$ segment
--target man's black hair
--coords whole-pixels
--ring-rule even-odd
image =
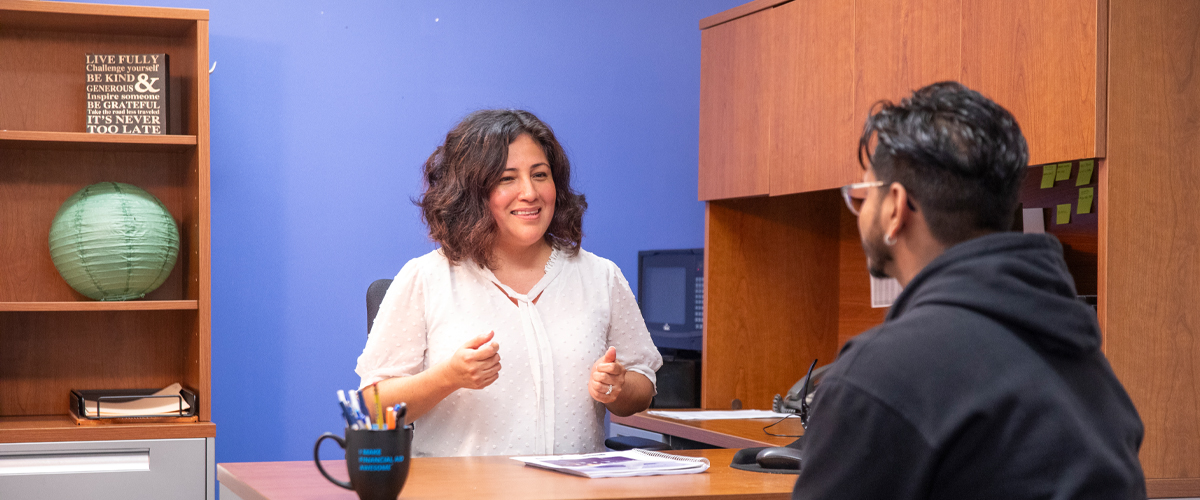
[[[897,104],[884,100],[874,104],[860,140],[858,155],[860,164],[865,169],[864,157],[868,158],[878,180],[899,183],[905,187],[922,212],[933,236],[943,244],[952,245],[985,233],[1010,230],[1018,199],[1019,189],[1028,163],[1028,152],[1026,142],[1014,117],[1006,110],[981,94],[953,81],[932,84],[918,90]]]

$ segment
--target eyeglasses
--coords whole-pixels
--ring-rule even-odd
[[[859,215],[861,207],[870,189],[886,185],[889,182],[881,181],[872,181],[870,182],[862,182],[841,186],[841,192],[842,196],[848,208],[855,216]]]

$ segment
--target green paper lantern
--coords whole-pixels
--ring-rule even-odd
[[[102,182],[85,187],[68,198],[59,209],[51,225],[49,237],[50,253],[54,264],[63,279],[76,291],[94,300],[117,301],[140,298],[156,289],[167,279],[177,260],[180,237],[174,220],[164,205],[151,194],[135,186],[114,182]]]

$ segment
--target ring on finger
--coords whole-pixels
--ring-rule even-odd
[[[608,391],[604,394],[607,395],[611,395],[613,389],[613,385],[611,384],[608,385]]]

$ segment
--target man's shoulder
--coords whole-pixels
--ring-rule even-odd
[[[952,307],[928,307],[913,311],[900,319],[889,321],[850,340],[827,377],[848,384],[890,406],[898,413],[923,426],[937,426],[940,419],[953,417],[954,409],[989,406],[987,399],[998,398],[1003,393],[1013,393],[1037,372],[1037,356],[1031,348],[1005,327],[973,313]]]
[[[880,372],[891,374],[907,368],[922,372],[955,366],[954,357],[965,358],[995,353],[987,344],[996,343],[1010,343],[1012,338],[1006,338],[1004,328],[974,314],[954,307],[931,306],[912,311],[901,318],[885,322],[849,340],[839,357],[847,357],[847,373],[867,375]],[[931,363],[938,359],[941,363]]]

